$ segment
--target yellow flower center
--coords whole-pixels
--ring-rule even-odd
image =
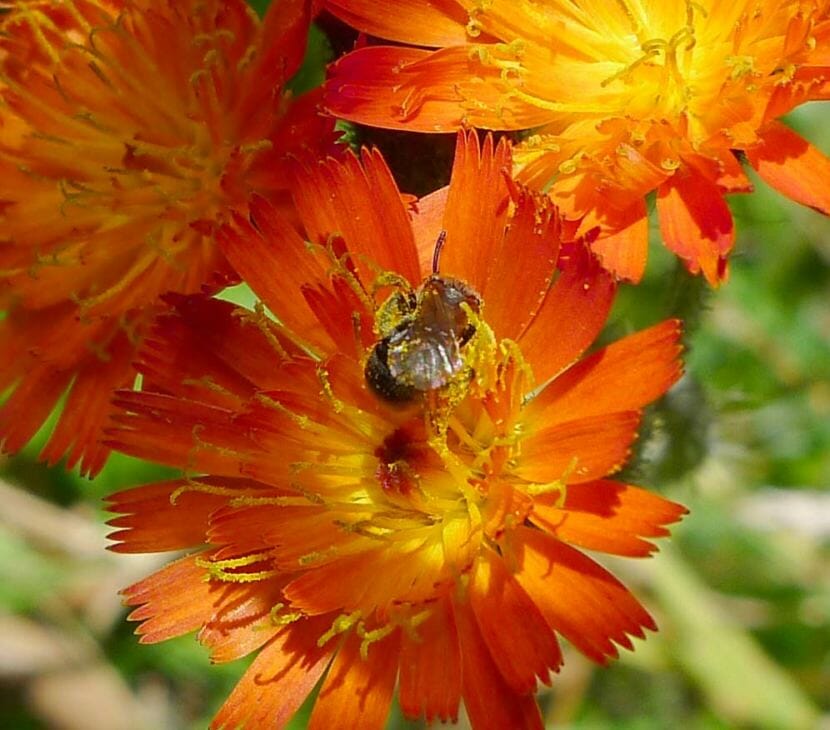
[[[627,88],[622,93],[629,93],[632,105],[629,109],[631,115],[637,117],[676,117],[684,111],[695,90],[687,82],[693,71],[694,50],[696,43],[693,4],[687,3],[686,23],[669,37],[652,35],[652,29],[638,25],[629,3],[623,1],[622,4],[632,25],[632,34],[618,38],[621,52],[630,59],[620,70],[600,82],[601,89],[619,82]]]
[[[478,61],[501,68],[501,76],[510,96],[556,114],[555,128],[593,119],[591,125],[574,132],[574,136],[589,134],[597,119],[620,118],[673,126],[676,132],[700,145],[721,129],[749,120],[753,112],[752,96],[765,84],[773,85],[793,70],[790,59],[809,46],[811,29],[808,10],[798,3],[738,2],[727,5],[710,0],[650,3],[639,0],[611,0],[606,3],[562,3],[552,0],[525,8],[523,26],[512,26],[502,5],[498,18],[491,4],[484,4],[472,14],[475,22],[488,30],[487,15],[493,13],[493,28],[504,29],[505,40],[514,33],[518,36],[503,43],[473,46],[471,53]],[[532,17],[532,28],[524,25]]]
[[[318,386],[302,385],[297,392],[260,393],[255,401],[266,410],[256,418],[281,431],[278,451],[263,454],[264,461],[288,465],[284,495],[233,497],[229,505],[243,508],[280,506],[293,511],[288,533],[272,550],[286,574],[303,575],[366,560],[382,577],[363,592],[356,586],[354,602],[344,607],[321,642],[352,628],[364,633],[364,648],[399,625],[412,629],[439,597],[463,587],[482,550],[496,548],[505,532],[526,522],[536,495],[554,490],[564,497],[565,483],[532,484],[515,473],[526,430],[521,422],[523,405],[534,387],[533,376],[514,341],[497,339],[486,321],[486,304],[466,282],[433,274],[416,289],[389,272],[379,274],[373,286],[363,286],[346,256],[338,256],[331,246],[309,246],[309,255],[325,257],[328,272],[355,292],[348,314],[352,321],[373,321],[375,333],[367,338],[361,327],[354,327],[355,356],[343,341],[338,354],[319,353],[305,345]],[[269,552],[255,553],[240,560],[208,562],[211,578],[222,581],[269,580],[274,574],[267,565]],[[411,388],[404,399],[370,381],[378,375],[366,364],[373,358],[388,367],[390,347],[403,344],[413,348],[398,364],[412,371],[385,372]],[[244,316],[244,320],[266,332],[275,327],[300,345],[302,337],[263,317]],[[280,622],[299,618],[288,587],[286,604],[277,609]],[[455,355],[433,361],[454,337]],[[440,371],[447,377],[430,388],[430,377]],[[194,484],[189,488],[218,494],[217,488]],[[333,308],[318,312],[321,322],[334,316]],[[363,313],[350,309],[358,300],[367,308]],[[451,365],[445,370],[430,370],[438,361]],[[378,355],[378,346],[391,338],[383,355]],[[434,297],[449,310],[436,310]]]
[[[362,411],[352,411],[352,416],[363,424],[356,429],[367,436],[372,458],[349,456],[345,460],[354,466],[342,475],[356,478],[348,502],[371,507],[370,511],[340,523],[341,528],[409,545],[464,546],[465,564],[456,563],[457,555],[443,555],[451,572],[465,571],[475,557],[476,547],[486,535],[495,536],[505,528],[503,513],[493,525],[487,525],[488,502],[503,501],[505,487],[512,489],[508,501],[520,504],[524,514],[516,518],[519,525],[529,509],[529,495],[552,489],[561,489],[561,485],[530,485],[511,475],[524,433],[519,414],[526,394],[532,390],[532,375],[516,344],[508,340],[497,341],[486,322],[483,302],[478,298],[475,311],[468,302],[475,294],[470,286],[458,280],[446,279],[469,297],[441,319],[413,307],[416,314],[390,315],[390,297],[375,310],[376,329],[380,334],[389,333],[363,359],[374,360],[378,346],[391,338],[411,356],[403,361],[411,370],[394,375],[401,383],[426,382],[436,361],[446,366],[446,379],[432,388],[410,389],[403,402],[372,385],[373,371],[366,367],[364,377],[375,398],[383,402],[390,401],[389,421],[372,423]],[[424,290],[436,280],[435,276],[428,278],[416,295],[408,291],[405,299],[421,300]],[[331,464],[303,463],[302,470],[330,472]],[[342,416],[351,410],[346,403],[336,402]],[[465,313],[460,324],[454,317]],[[458,349],[450,354],[451,344]],[[517,513],[514,505],[507,510]]]

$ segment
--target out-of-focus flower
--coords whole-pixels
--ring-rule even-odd
[[[127,453],[186,469],[183,479],[139,487],[113,496],[115,551],[195,550],[125,592],[144,642],[155,642],[196,629],[217,662],[257,652],[257,657],[213,722],[213,728],[283,727],[325,673],[308,727],[383,728],[396,683],[405,716],[454,720],[462,698],[475,728],[541,728],[533,690],[562,664],[558,633],[595,661],[604,662],[655,625],[648,613],[618,580],[577,548],[642,557],[685,509],[642,489],[606,478],[625,462],[644,406],[662,394],[680,375],[677,321],[667,321],[578,359],[599,332],[613,299],[615,283],[580,241],[569,241],[551,201],[509,181],[510,147],[460,135],[450,187],[407,207],[380,155],[369,151],[341,162],[297,163],[296,203],[309,243],[262,198],[220,234],[220,246],[277,319],[198,296],[175,298],[175,311],[156,320],[137,364],[152,391],[120,393],[110,444]]]
[[[0,444],[10,452],[25,445],[64,393],[66,405],[42,456],[53,462],[67,454],[70,467],[79,462],[83,472],[96,473],[108,454],[96,441],[107,415],[112,389],[132,382],[131,357],[158,294],[169,291],[191,293],[221,285],[230,271],[214,242],[214,231],[229,206],[243,205],[252,189],[276,203],[288,201],[283,155],[307,142],[326,146],[333,141],[332,123],[315,115],[316,95],[306,95],[294,103],[283,87],[302,61],[309,21],[308,2],[297,0],[276,1],[262,23],[243,0],[125,0],[26,0],[7,4],[0,35],[0,311],[0,390],[8,396],[0,411]]]
[[[741,164],[746,159],[764,181],[794,200],[830,214],[830,160],[777,119],[805,101],[827,99],[830,94],[830,5],[824,0],[763,0],[658,2],[562,0],[394,0],[378,3],[362,0],[325,0],[329,10],[369,34],[437,49],[367,46],[334,64],[325,102],[331,113],[347,119],[389,128],[442,132],[465,125],[504,130],[535,129],[514,152],[520,180],[549,192],[568,218],[584,218],[586,228],[599,224],[603,232],[593,247],[608,268],[635,282],[643,275],[647,248],[647,195],[655,191],[662,239],[694,273],[701,271],[712,285],[724,281],[735,232],[724,194],[752,190]]]

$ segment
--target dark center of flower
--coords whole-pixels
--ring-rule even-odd
[[[411,428],[402,427],[397,429],[383,441],[382,445],[376,449],[375,454],[379,460],[375,474],[384,492],[408,497],[420,477],[413,468],[413,463],[417,462],[419,456],[423,458],[424,454],[424,441],[416,442]]]

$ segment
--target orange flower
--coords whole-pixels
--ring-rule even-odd
[[[655,191],[662,238],[694,274],[701,271],[712,285],[724,280],[735,231],[723,194],[752,190],[740,163],[746,159],[764,181],[796,201],[830,214],[830,160],[777,119],[801,103],[830,97],[830,6],[826,0],[760,0],[668,2],[559,0],[391,0],[325,0],[328,9],[367,33],[402,42],[440,48],[435,51],[405,47],[366,46],[334,64],[324,103],[333,115],[372,125],[429,132],[451,130],[463,125],[510,130],[536,128],[515,150],[519,180],[549,192],[568,218],[585,218],[585,230],[599,223],[603,234],[593,247],[607,267],[621,276],[638,282],[645,267],[648,223],[645,195]]]
[[[569,242],[551,202],[509,182],[510,148],[461,135],[449,188],[407,207],[379,153],[363,151],[361,158],[298,164],[294,180],[297,208],[310,238],[309,244],[261,197],[252,203],[250,221],[239,217],[219,235],[222,249],[276,317],[198,296],[175,298],[175,311],[156,320],[137,365],[154,390],[120,393],[110,443],[121,451],[188,470],[182,479],[135,488],[112,497],[115,551],[196,550],[125,591],[143,642],[155,642],[196,629],[217,662],[258,654],[213,723],[213,728],[283,727],[327,669],[309,727],[383,727],[395,685],[405,716],[455,720],[461,698],[475,728],[541,728],[533,691],[563,662],[556,633],[601,663],[655,626],[651,617],[618,580],[576,548],[643,557],[655,549],[648,539],[659,535],[686,510],[642,489],[605,478],[624,464],[644,406],[662,394],[679,376],[679,323],[670,320],[579,359],[606,320],[616,286],[580,242]],[[447,232],[443,248],[432,254],[440,230]]]
[[[70,467],[79,461],[83,472],[96,473],[108,451],[96,443],[114,388],[128,385],[134,377],[129,364],[149,309],[160,294],[169,290],[190,293],[220,285],[230,270],[214,243],[214,228],[229,205],[243,204],[252,188],[276,203],[288,199],[282,156],[305,141],[330,143],[333,123],[317,118],[313,95],[292,104],[281,88],[302,60],[309,20],[308,3],[298,0],[278,1],[262,24],[243,0],[189,0],[175,3],[162,0],[30,0],[12,3],[0,20],[0,308],[7,316],[0,324],[0,392],[11,393],[0,411],[0,445],[13,452],[28,441],[67,390],[64,412],[42,456],[53,463],[67,453]]]

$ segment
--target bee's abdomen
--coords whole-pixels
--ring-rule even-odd
[[[419,392],[416,388],[397,379],[392,374],[387,363],[388,347],[388,342],[386,338],[376,344],[365,366],[364,373],[366,381],[374,393],[384,400],[394,403],[405,403],[414,399]]]

